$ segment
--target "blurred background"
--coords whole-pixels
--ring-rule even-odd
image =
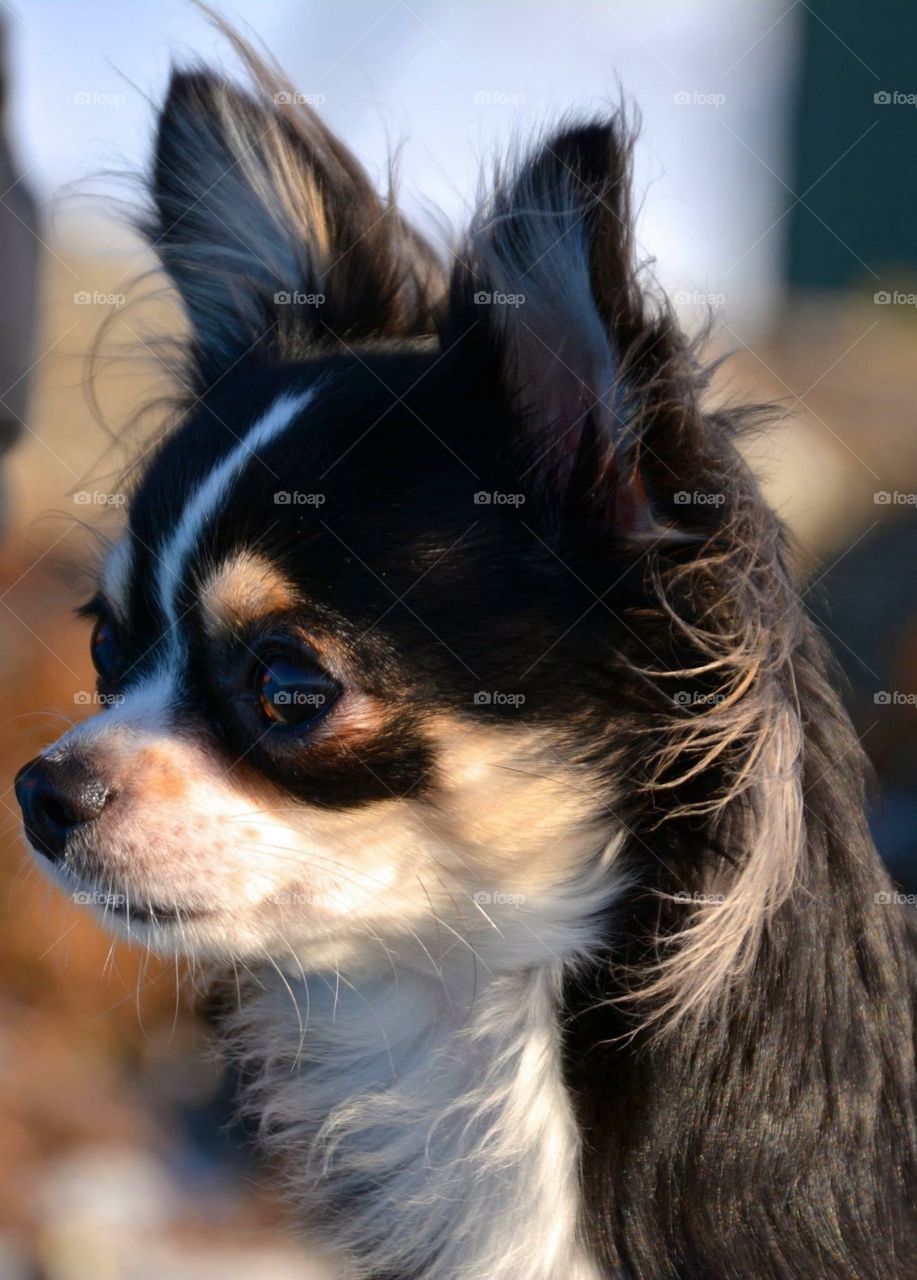
[[[384,175],[387,152],[399,144],[404,201],[411,215],[440,241],[466,216],[480,162],[514,133],[525,134],[568,110],[592,111],[622,95],[639,106],[643,122],[637,169],[640,244],[692,330],[714,317],[713,352],[731,351],[717,394],[776,401],[777,423],[750,448],[770,495],[795,532],[804,598],[823,623],[847,675],[850,710],[880,779],[873,819],[881,849],[905,891],[917,892],[917,216],[917,10],[886,0],[744,0],[479,0],[241,0],[222,12],[263,40],[377,176]],[[0,170],[0,430],[3,530],[0,546],[0,685],[6,710],[0,746],[0,1280],[218,1280],[327,1277],[324,1263],[294,1246],[268,1184],[229,1119],[229,1085],[215,1063],[180,969],[113,945],[78,908],[48,890],[26,860],[10,784],[15,768],[93,705],[86,630],[72,620],[102,532],[119,521],[118,474],[157,425],[155,395],[166,387],[151,338],[182,323],[161,283],[132,284],[153,264],[117,216],[138,194],[108,174],[144,170],[170,61],[198,57],[234,69],[226,44],[186,0],[151,0],[139,7],[94,0],[0,0],[2,39]]]

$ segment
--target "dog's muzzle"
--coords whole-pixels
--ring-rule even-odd
[[[60,758],[36,757],[19,770],[15,778],[15,792],[23,814],[25,832],[32,845],[54,862],[60,862],[66,854],[68,840],[100,816],[113,794],[111,789],[79,755],[69,754]]]

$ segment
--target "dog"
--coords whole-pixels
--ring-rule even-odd
[[[835,670],[793,584],[787,538],[737,447],[761,410],[712,407],[702,355],[635,254],[629,171],[634,134],[625,111],[564,124],[503,164],[447,265],[267,59],[233,36],[251,82],[241,86],[199,65],[175,71],[160,114],[144,229],[188,314],[180,412],[132,484],[126,526],[106,555],[86,616],[104,710],[70,729],[16,775],[26,836],[42,869],[129,940],[215,964],[222,1035],[304,1230],[334,1246],[346,1276],[395,1280],[876,1280],[917,1275],[914,930],[875,854],[864,816],[865,762],[836,690]]]

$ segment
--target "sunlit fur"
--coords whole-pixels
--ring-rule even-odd
[[[635,255],[629,185],[631,131],[621,115],[565,125],[498,169],[451,266],[442,263],[276,70],[229,32],[252,77],[245,90],[202,68],[175,73],[160,119],[145,229],[187,310],[186,404],[133,488],[126,530],[100,573],[101,608],[117,621],[123,658],[110,709],[66,733],[42,758],[95,771],[113,798],[72,833],[52,874],[64,884],[120,893],[132,910],[104,908],[105,920],[136,941],[217,962],[222,1034],[303,1227],[334,1246],[348,1275],[381,1280],[874,1280],[915,1275],[914,927],[893,902],[864,820],[864,765],[826,654],[788,572],[785,534],[740,455],[736,438],[760,411],[712,409],[696,351]],[[304,645],[343,692],[300,738],[256,726],[240,701],[248,664],[277,627]],[[277,504],[277,490],[319,494],[322,502]]]

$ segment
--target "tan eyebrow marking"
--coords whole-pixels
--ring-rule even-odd
[[[298,594],[292,585],[266,557],[250,552],[242,552],[223,562],[203,583],[200,590],[200,598],[207,632],[211,635],[221,627],[237,628],[267,615],[292,608],[299,600]]]

